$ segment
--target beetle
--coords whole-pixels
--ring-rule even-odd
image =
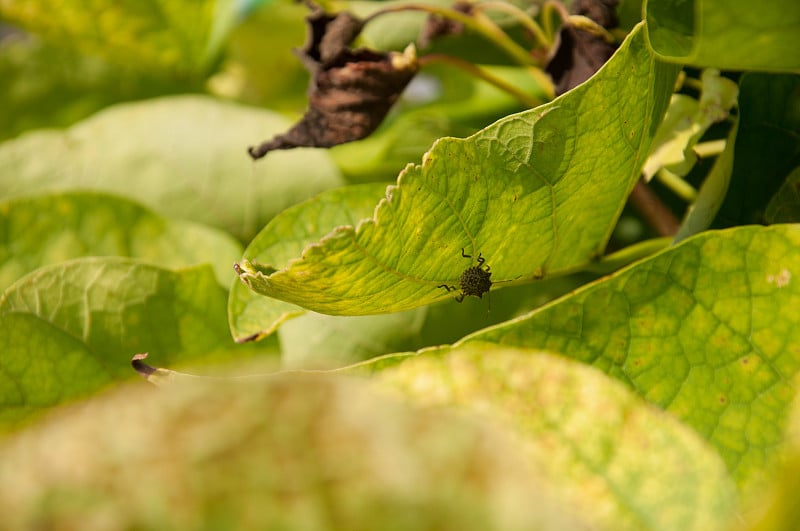
[[[484,269],[485,260],[480,252],[477,258],[478,266],[472,266],[463,271],[460,277],[460,293],[454,298],[457,302],[461,303],[466,296],[475,296],[481,299],[483,294],[489,292],[492,285],[490,266],[487,264]],[[441,284],[436,288],[444,288],[448,292],[457,290],[457,286],[452,286],[445,284]],[[473,255],[466,255],[463,247],[461,250],[462,257],[471,259]]]

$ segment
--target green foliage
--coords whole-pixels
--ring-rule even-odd
[[[263,264],[269,260],[278,263],[283,263],[300,254],[309,241],[315,241],[325,235],[333,226],[355,226],[360,220],[370,216],[386,186],[382,184],[365,184],[335,189],[287,209],[271,220],[247,247],[246,254],[253,260]],[[259,296],[237,280],[232,284],[229,305],[230,323],[234,338],[240,341],[262,335],[269,335],[287,318],[304,312],[302,308],[285,302]]]
[[[622,46],[618,54],[590,81],[549,104],[502,120],[465,140],[445,138],[437,142],[419,166],[408,166],[376,210],[374,219],[336,229],[290,264],[244,262],[241,278],[256,292],[332,315],[359,315],[399,311],[446,298],[448,294],[437,286],[457,284],[462,271],[472,264],[462,259],[461,248],[474,257],[482,254],[493,269],[493,283],[538,279],[577,269],[601,254],[613,226],[638,175],[673,86],[676,70],[655,62],[638,29]]]
[[[584,529],[577,517],[562,512],[512,439],[501,430],[451,411],[414,407],[356,381],[329,375],[288,374],[243,384],[196,384],[157,392],[130,386],[99,397],[86,406],[51,419],[0,446],[0,508],[9,512],[4,524],[21,529],[37,525],[55,528],[100,527],[119,529],[202,529],[373,530],[483,530]]]
[[[137,64],[144,69],[163,69],[184,74],[198,74],[207,68],[218,52],[223,38],[234,19],[234,1],[155,0],[145,3],[135,0],[118,1],[98,0],[79,7],[73,4],[48,0],[35,0],[23,3],[4,1],[0,4],[0,16],[61,44],[86,52],[102,55],[120,63]]]
[[[800,12],[792,0],[761,4],[709,1],[622,1],[619,50],[592,78],[553,101],[539,62],[551,54],[560,13],[549,4],[536,16],[494,1],[475,5],[464,29],[417,50],[422,73],[372,137],[331,149],[275,152],[253,164],[245,149],[286,129],[304,110],[307,75],[289,48],[302,45],[304,7],[287,1],[96,1],[78,9],[68,2],[0,0],[0,53],[4,119],[0,131],[0,508],[6,528],[209,529],[785,529],[796,521],[800,336],[800,227],[800,74],[795,38]],[[428,14],[418,11],[384,12],[367,24],[356,45],[399,51],[418,36]],[[464,270],[490,267],[492,290],[456,303]],[[344,7],[362,15],[403,8],[403,3],[355,2]]]
[[[800,165],[800,146],[797,141],[800,131],[800,78],[796,75],[745,74],[740,83],[740,117],[735,146],[735,156],[731,179],[731,185],[714,223],[714,227],[725,227],[743,224],[764,222],[764,212],[769,202],[792,171]]]
[[[0,204],[0,234],[3,238],[0,248],[0,289],[4,289],[27,273],[40,267],[84,256],[127,256],[174,268],[211,262],[219,283],[227,286],[233,274],[230,265],[241,253],[241,246],[230,236],[224,232],[191,222],[177,219],[168,220],[128,200],[119,197],[89,192],[72,192],[13,199]]]
[[[720,76],[717,70],[705,70],[702,75],[702,92],[699,101],[688,95],[678,94],[673,95],[668,109],[655,138],[653,151],[642,171],[645,179],[650,180],[657,170],[668,171],[680,177],[685,177],[697,163],[697,156],[693,149],[711,126],[727,117],[731,108],[736,104],[738,95],[738,86],[730,80]]]
[[[645,15],[649,28],[650,43],[654,50],[665,58],[674,62],[732,70],[800,71],[800,56],[796,53],[797,43],[796,29],[800,23],[800,4],[792,0],[777,0],[764,5],[754,12],[752,3],[746,0],[651,0],[645,3]]]
[[[1,405],[0,428],[6,429],[33,414],[52,406],[91,394],[115,381],[130,379],[133,375],[128,364],[133,352],[149,352],[177,364],[218,361],[255,353],[254,348],[233,350],[225,324],[226,292],[219,285],[211,269],[206,266],[171,271],[126,258],[107,257],[78,259],[40,268],[19,280],[5,291],[0,301],[0,360],[3,370],[0,386]]]
[[[225,229],[240,239],[248,239],[269,219],[284,208],[323,190],[343,183],[326,153],[303,151],[279,153],[255,167],[244,155],[248,144],[282,130],[288,123],[285,118],[267,111],[260,111],[202,96],[177,96],[115,106],[63,131],[47,130],[31,132],[0,146],[0,172],[11,177],[0,181],[0,196],[17,196],[64,189],[93,189],[129,197],[150,207],[163,215],[191,220]]]
[[[500,347],[495,343],[471,343],[464,347],[421,355],[378,373],[378,381],[399,389],[426,405],[457,406],[501,423],[522,438],[526,451],[546,479],[551,490],[575,507],[575,512],[601,529],[719,529],[732,514],[735,491],[719,457],[683,424],[651,408],[623,387],[582,365],[537,352]]]
[[[800,269],[800,227],[777,225],[768,229],[744,227],[728,231],[702,234],[652,258],[636,264],[614,276],[583,288],[571,296],[515,321],[470,336],[465,340],[542,348],[589,363],[629,385],[648,400],[681,418],[716,447],[735,477],[743,484],[755,477],[778,456],[769,453],[783,438],[786,410],[793,398],[793,380],[800,367],[797,345],[800,340],[800,316],[793,310],[800,305],[800,289],[793,274]]]
[[[29,130],[44,127],[61,127],[70,125],[111,104],[129,100],[160,96],[171,93],[196,91],[201,88],[200,80],[172,78],[157,72],[137,70],[135,64],[116,65],[101,57],[84,55],[73,50],[31,35],[13,35],[0,40],[0,77],[4,82],[4,88],[0,93],[0,106],[3,110],[3,126],[0,130],[0,140],[11,138]]]

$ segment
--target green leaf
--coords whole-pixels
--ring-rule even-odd
[[[800,369],[800,314],[796,311],[800,306],[800,225],[778,225],[770,227],[747,227],[700,234],[660,254],[639,263],[515,321],[476,333],[465,340],[549,350],[589,363],[626,383],[642,396],[678,416],[714,445],[739,483],[743,485],[760,474],[764,466],[776,458],[776,447],[782,440],[786,409],[795,394],[793,379]]]
[[[622,29],[627,31],[631,29],[642,20],[643,11],[642,6],[644,0],[620,0],[616,9],[619,20],[619,27]]]
[[[585,530],[572,507],[557,504],[530,466],[518,443],[502,430],[458,412],[415,407],[357,381],[340,376],[312,374],[282,374],[263,380],[157,389],[126,386],[53,416],[44,422],[0,443],[0,508],[7,528],[85,529],[91,527],[130,529],[259,529],[297,531],[353,530],[422,531],[528,531],[540,529]]]
[[[770,201],[765,212],[765,218],[768,223],[795,223],[800,222],[800,168],[795,168],[775,195]]]
[[[44,409],[90,394],[115,381],[132,378],[129,360],[137,352],[149,352],[156,358],[172,365],[229,359],[231,355],[253,355],[254,349],[240,349],[232,353],[233,345],[225,325],[225,290],[219,286],[210,267],[206,266],[173,272],[125,258],[106,257],[81,259],[42,268],[28,275],[6,290],[0,301],[0,429],[5,429]]]
[[[800,25],[800,4],[794,0],[777,0],[757,5],[747,0],[652,0],[645,3],[645,10],[650,44],[657,53],[665,59],[695,66],[705,66],[728,70],[759,70],[800,72],[800,56],[797,52],[797,29]]]
[[[439,139],[420,165],[409,165],[378,206],[374,218],[352,226],[338,227],[282,269],[242,262],[240,277],[257,292],[327,314],[354,315],[400,311],[450,297],[440,285],[457,285],[462,272],[482,255],[492,269],[493,283],[531,280],[562,274],[584,266],[602,251],[627,196],[636,180],[674,83],[676,68],[657,63],[645,45],[640,28],[628,38],[614,57],[591,80],[549,104],[502,120],[467,139]],[[472,260],[461,257],[463,247]]]
[[[282,325],[278,332],[281,347],[282,367],[288,369],[335,369],[384,354],[419,349],[420,333],[427,316],[426,308],[417,308],[410,310],[383,315],[356,316],[342,317],[309,313]]]
[[[739,102],[740,114],[733,166],[728,192],[713,225],[717,228],[764,222],[764,212],[770,199],[775,195],[788,176],[800,163],[800,75],[745,74],[740,81],[740,95]]]
[[[412,351],[433,346],[452,343],[477,330],[515,317],[576,288],[592,277],[584,274],[551,279],[510,290],[501,290],[482,300],[468,299],[456,306],[449,301],[395,313],[365,316],[333,316],[309,313],[282,324],[278,330],[281,349],[282,367],[289,369],[327,369],[336,368],[400,351]]]
[[[596,529],[700,530],[727,529],[734,512],[735,487],[722,461],[712,448],[680,422],[660,413],[623,386],[593,369],[552,355],[485,344],[472,344],[461,348],[421,353],[376,374],[378,381],[409,394],[414,400],[429,406],[452,406],[481,415],[516,432],[537,468],[548,481],[551,491],[570,505]]]
[[[3,122],[0,131],[0,140],[14,137],[27,130],[45,127],[66,127],[109,105],[123,101],[159,96],[170,93],[201,90],[202,86],[196,80],[177,79],[164,72],[142,71],[131,65],[115,65],[93,55],[82,55],[57,43],[47,43],[32,35],[15,35],[0,40],[0,77],[4,83],[4,89],[0,93],[0,106],[3,110]]]
[[[307,201],[290,207],[273,218],[250,243],[245,251],[246,256],[266,268],[287,262],[302,253],[307,244],[320,238],[329,232],[331,227],[348,225],[352,226],[371,215],[379,198],[385,194],[386,184],[374,183],[338,188],[324,192]],[[260,296],[250,290],[236,278],[231,288],[228,307],[229,323],[233,337],[240,342],[256,339],[271,334],[281,323],[294,316],[304,313],[302,308],[285,302]]]
[[[82,5],[50,0],[30,0],[23,3],[5,0],[0,3],[0,16],[65,47],[69,47],[92,54],[104,56],[118,63],[138,65],[145,70],[161,69],[187,75],[204,73],[216,57],[224,36],[233,25],[235,4],[234,0],[154,0],[144,3],[137,0],[99,0]]]
[[[724,202],[727,194],[733,169],[735,148],[739,122],[738,118],[729,132],[725,142],[725,148],[715,161],[710,171],[706,176],[694,202],[688,209],[680,228],[674,239],[675,244],[710,227]]]
[[[131,201],[113,196],[84,192],[75,192],[16,199],[0,203],[0,292],[22,276],[40,267],[84,256],[128,256],[150,262],[166,268],[177,268],[211,262],[218,281],[227,286],[233,274],[231,264],[241,253],[241,245],[225,233],[190,222],[165,219]]]
[[[787,531],[795,528],[800,518],[800,508],[796,502],[796,494],[800,485],[800,406],[800,401],[796,400],[792,407],[789,415],[786,442],[783,451],[783,457],[778,467],[770,472],[762,488],[753,492],[745,507],[745,521],[750,525],[742,528],[751,531]]]
[[[138,201],[164,215],[186,219],[225,229],[241,239],[248,239],[276,213],[318,192],[341,184],[342,180],[325,152],[302,150],[274,154],[255,165],[246,154],[246,146],[286,129],[288,122],[276,114],[200,96],[180,96],[114,106],[64,131],[42,131],[30,133],[0,145],[0,197],[27,195],[47,190],[86,189],[115,193]]]
[[[728,115],[731,108],[737,103],[738,87],[733,81],[720,76],[718,70],[706,69],[701,75],[702,91],[699,101],[689,96],[678,94],[673,95],[664,119],[653,142],[653,149],[642,171],[644,178],[649,181],[657,172],[663,168],[680,177],[685,177],[696,163],[697,157],[693,149],[711,125],[724,120]]]
[[[427,66],[411,83],[395,107],[397,114],[388,118],[375,133],[362,140],[337,146],[331,149],[331,154],[347,179],[356,182],[376,181],[380,178],[394,179],[409,161],[419,159],[435,140],[444,136],[467,136],[501,118],[524,109],[519,100],[496,87],[452,67],[434,65]],[[483,67],[486,71],[503,80],[522,92],[543,101],[548,99],[527,68]]]
[[[411,310],[398,315],[371,316],[360,318],[311,315],[290,323],[285,322],[306,312],[300,307],[280,300],[258,295],[237,279],[231,287],[228,305],[228,318],[232,335],[237,342],[257,340],[273,333],[280,327],[284,366],[294,368],[327,368],[344,365],[400,350],[414,350],[427,346],[452,342],[475,330],[512,317],[523,308],[535,307],[577,287],[582,279],[563,277],[493,294],[491,300],[468,302],[455,308],[448,302],[441,306]],[[352,225],[371,215],[378,200],[386,191],[386,184],[375,183],[338,188],[322,193],[277,215],[250,243],[244,253],[265,268],[288,261],[302,253],[304,246],[322,236],[334,225]]]

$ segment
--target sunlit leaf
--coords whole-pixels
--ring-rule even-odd
[[[4,526],[16,529],[45,528],[164,529],[272,529],[306,531],[337,529],[357,531],[380,530],[527,531],[541,529],[586,529],[570,506],[558,505],[530,467],[516,441],[495,427],[456,412],[414,407],[343,376],[287,374],[264,380],[182,386],[164,389],[125,387],[64,411],[0,444],[0,510],[4,512]]]
[[[776,449],[782,440],[786,410],[795,394],[793,379],[800,370],[800,283],[800,225],[776,225],[768,228],[746,227],[716,232],[705,232],[651,258],[638,263],[606,279],[590,285],[523,318],[474,334],[465,341],[489,341],[501,344],[551,350],[593,365],[626,383],[639,394],[682,419],[715,446],[740,485],[758,477],[764,466],[777,459]]]
[[[226,229],[241,239],[250,239],[276,212],[342,182],[337,170],[324,152],[303,150],[290,153],[276,153],[264,162],[254,165],[245,151],[252,139],[276,133],[288,126],[285,119],[273,113],[200,96],[180,96],[114,106],[64,131],[37,131],[0,144],[0,174],[7,176],[0,180],[0,197],[27,195],[47,190],[86,189],[110,192],[136,200],[167,216],[183,218]]]
[[[653,150],[643,169],[643,177],[649,181],[661,167],[680,177],[686,176],[696,163],[697,157],[693,149],[709,127],[727,117],[730,110],[736,102],[738,94],[738,86],[732,81],[719,75],[717,70],[705,70],[701,76],[702,92],[699,100],[680,94],[673,95],[669,108],[654,140]]]
[[[48,39],[84,52],[104,56],[116,62],[139,65],[145,69],[161,69],[189,75],[203,73],[215,58],[223,38],[235,21],[236,2],[232,0],[152,0],[146,3],[135,0],[96,0],[85,5],[51,0],[27,0],[23,2],[4,0],[0,2],[0,16]]]
[[[299,256],[309,241],[313,241],[325,235],[332,227],[357,224],[359,220],[369,217],[381,196],[385,194],[386,184],[378,183],[339,188],[325,192],[309,200],[287,209],[274,218],[250,243],[245,252],[249,258],[265,267],[270,267],[287,262],[294,257]],[[269,335],[284,321],[294,316],[304,313],[303,309],[293,304],[259,295],[250,290],[236,278],[231,288],[228,308],[231,332],[236,341],[246,341]]]
[[[101,194],[77,192],[15,199],[0,203],[0,293],[14,281],[39,267],[85,256],[126,256],[140,259],[167,268],[176,268],[206,263],[212,264],[218,280],[222,285],[227,285],[233,275],[231,264],[241,253],[241,247],[235,240],[223,232],[189,222],[165,219],[133,202],[118,197]]]
[[[427,304],[451,296],[440,285],[457,286],[462,272],[482,257],[492,269],[492,282],[527,281],[566,273],[586,264],[601,253],[629,192],[636,180],[673,86],[676,68],[657,63],[645,45],[640,28],[629,37],[614,57],[593,79],[549,104],[502,120],[465,140],[447,138],[439,140],[419,165],[409,165],[378,206],[374,218],[353,226],[338,227],[292,262],[263,268],[246,261],[241,264],[240,276],[253,290],[324,314],[351,315],[392,312]]]
[[[592,523],[593,528],[613,530],[726,529],[733,514],[735,488],[724,466],[712,448],[681,423],[660,413],[624,387],[594,369],[551,355],[484,344],[473,344],[458,349],[426,352],[408,358],[402,364],[375,373],[378,381],[401,390],[423,404],[457,406],[515,430],[539,470],[548,478],[552,491],[577,507],[577,512]]]
[[[767,3],[755,4],[747,0],[652,0],[645,3],[645,17],[647,21],[650,46],[666,59],[698,66],[709,66],[725,70],[756,70],[800,72],[800,56],[797,52],[797,29],[800,25],[800,4],[794,0],[773,0]]]
[[[134,376],[129,363],[132,356],[139,352],[150,352],[154,358],[172,366],[250,356],[257,351],[239,347],[236,351],[225,324],[226,291],[218,284],[210,267],[206,266],[174,272],[125,258],[108,257],[81,259],[41,268],[21,279],[5,291],[0,301],[0,431],[33,415],[56,405],[89,395],[116,381],[129,379]],[[264,344],[260,348],[266,352],[271,346]]]

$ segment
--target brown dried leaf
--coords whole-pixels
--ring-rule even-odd
[[[544,70],[553,78],[556,95],[560,95],[582,83],[594,74],[614,53],[616,46],[607,42],[601,37],[565,22],[560,31],[555,51]],[[572,4],[572,14],[586,16],[607,29],[611,29],[619,25],[615,9],[619,0],[578,0]]]
[[[334,15],[327,14],[321,7],[309,2],[308,6],[313,12],[305,18],[308,30],[307,40],[303,47],[295,51],[307,67],[313,73],[319,64],[324,65],[336,60],[339,55],[347,50],[348,46],[359,34],[363,26],[362,21],[345,10]]]
[[[305,46],[296,52],[312,76],[309,88],[309,106],[303,118],[287,132],[248,150],[253,159],[261,158],[270,151],[298,147],[329,147],[364,138],[378,127],[394,103],[418,70],[414,47],[408,47],[404,53],[391,52],[385,53],[364,49],[352,50],[348,46],[361,30],[362,22],[346,11],[332,16],[315,7],[307,19],[309,34]]]

